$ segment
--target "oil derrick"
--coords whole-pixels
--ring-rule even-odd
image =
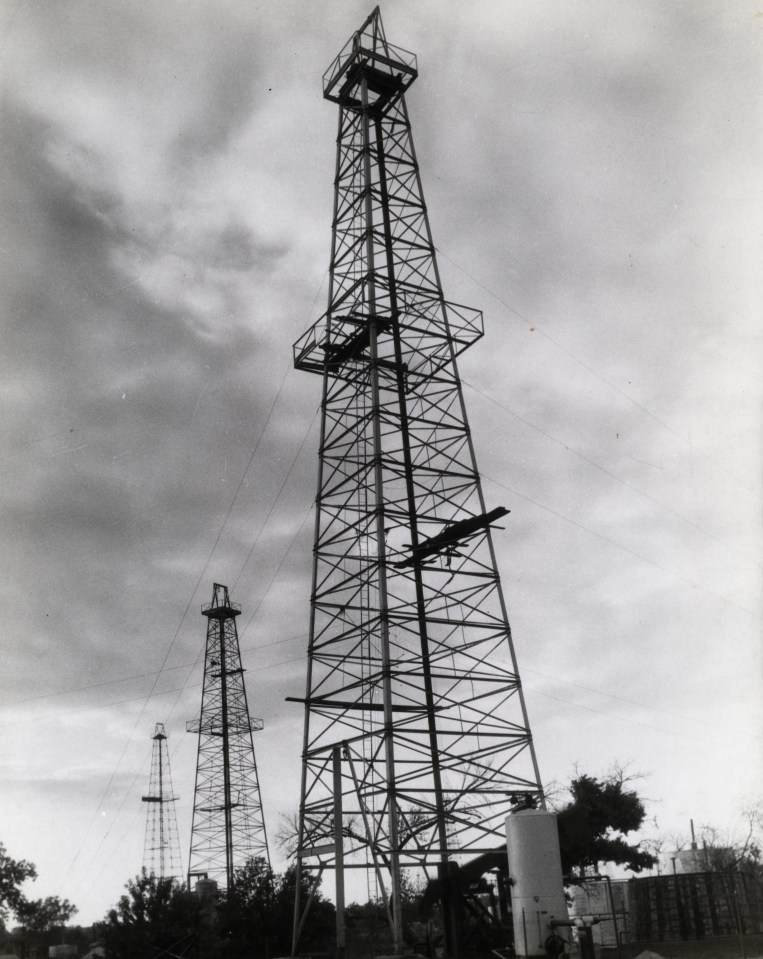
[[[242,607],[230,601],[227,586],[214,584],[212,602],[201,607],[208,622],[200,719],[187,722],[187,731],[199,734],[188,879],[208,877],[229,889],[233,887],[235,870],[252,857],[263,857],[270,863],[253,742],[252,733],[263,728],[262,719],[250,719],[241,663],[236,620]]]
[[[146,872],[160,879],[179,877],[182,871],[179,838],[174,803],[177,797],[173,796],[167,740],[164,724],[156,723],[153,743],[148,795],[142,796],[142,801],[148,804],[147,811],[143,865]]]
[[[328,310],[294,345],[295,367],[321,375],[323,387],[307,681],[304,733],[297,867],[312,874],[336,870],[339,952],[343,947],[341,918],[345,870],[365,869],[375,875],[388,917],[395,952],[403,950],[400,902],[401,869],[414,868],[439,881],[448,955],[459,954],[452,877],[457,864],[505,845],[504,820],[513,802],[530,805],[543,796],[492,541],[492,528],[509,510],[484,504],[455,358],[483,335],[481,311],[444,300],[404,95],[417,76],[416,56],[387,43],[377,7],[323,75],[323,96],[339,105],[339,116]],[[295,951],[309,903],[296,903]]]

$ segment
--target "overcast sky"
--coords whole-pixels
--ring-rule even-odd
[[[251,711],[266,722],[255,744],[269,833],[297,804],[302,709],[283,698],[303,694],[320,378],[292,370],[291,344],[326,308],[337,106],[322,99],[321,74],[372,7],[361,0],[166,0],[161,3],[10,0],[0,6],[2,56],[0,520],[3,618],[0,670],[0,841],[41,872],[29,894],[66,896],[80,906],[80,922],[99,920],[141,866],[152,733],[157,720],[168,726],[183,859],[187,865],[196,741],[183,728],[199,712],[205,620],[198,614],[217,580],[244,607],[239,626]],[[644,835],[688,833],[690,822],[732,826],[745,802],[761,795],[761,459],[761,16],[752,0],[566,0],[387,0],[381,11],[389,41],[417,53],[420,76],[406,96],[447,297],[484,310],[486,333],[459,362],[487,503],[512,510],[495,540],[543,779],[567,782],[576,767],[597,776],[619,761],[640,772],[652,822]]]

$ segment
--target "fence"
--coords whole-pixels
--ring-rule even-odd
[[[574,890],[572,913],[578,916],[588,915],[599,919],[595,932],[596,943],[606,947],[625,942],[655,942],[673,940],[694,940],[706,937],[755,934],[763,932],[763,883],[747,874],[692,873],[614,881],[610,885],[603,882],[587,882]]]

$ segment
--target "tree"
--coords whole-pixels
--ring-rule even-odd
[[[580,875],[597,870],[599,862],[616,863],[636,872],[654,865],[657,859],[640,843],[628,843],[624,836],[641,828],[646,815],[644,803],[628,785],[636,777],[626,775],[626,771],[618,767],[601,780],[583,773],[571,781],[569,791],[572,799],[558,811],[558,822],[563,871],[565,875],[576,874]]]
[[[202,956],[207,959],[223,956],[227,959],[268,959],[272,956],[290,954],[296,870],[290,869],[283,874],[275,874],[264,858],[252,858],[235,871],[233,888],[219,892],[192,893],[172,879],[160,879],[144,871],[126,884],[127,893],[106,917],[103,933],[107,959],[156,959],[160,956]],[[304,948],[325,951],[334,933],[334,906],[316,891],[301,943]],[[302,877],[303,903],[309,894],[312,878],[307,874]]]
[[[65,925],[78,911],[77,907],[66,899],[61,899],[56,896],[43,899],[33,900],[22,899],[16,909],[16,916],[21,926],[31,933],[42,935]]]
[[[363,904],[352,902],[346,909],[347,940],[353,954],[372,956],[392,949],[393,942],[384,901],[378,894]],[[414,878],[408,870],[402,870],[400,875],[402,919],[405,940],[408,946],[421,945],[426,937],[426,921],[429,909],[422,922],[421,905],[428,887],[423,878]],[[394,901],[389,901],[389,908],[394,912]]]
[[[234,957],[240,955],[271,956],[275,939],[278,943],[277,953],[281,954],[284,947],[280,945],[283,938],[278,907],[277,878],[266,859],[262,857],[253,857],[235,871],[233,888],[225,892],[221,898],[219,913],[219,931],[226,943],[226,956]]]
[[[309,871],[304,869],[300,874],[300,901],[304,909],[312,890],[313,897],[309,912],[300,939],[300,951],[331,951],[335,943],[336,921],[336,913],[334,904],[324,898],[320,890],[321,880],[316,881]],[[278,955],[290,954],[291,948],[295,897],[297,886],[297,867],[293,865],[277,877],[276,892],[276,912],[282,937],[278,944]]]
[[[223,940],[226,959],[267,959],[271,956],[289,954],[291,949],[296,883],[296,869],[292,867],[282,874],[275,873],[264,858],[257,857],[250,859],[235,872],[233,888],[221,895],[219,910],[219,933]],[[335,931],[335,910],[333,905],[322,897],[320,890],[316,888],[306,923],[300,939],[301,951],[314,949],[325,951],[332,942]],[[312,876],[303,872],[301,879],[301,903],[306,903],[312,887]]]
[[[37,879],[36,866],[25,860],[15,860],[7,854],[5,847],[0,843],[0,925],[4,926],[5,922],[12,912],[26,935],[43,936],[59,927],[63,927],[78,910],[71,902],[56,896],[31,901],[25,897],[20,887],[27,879]]]
[[[17,920],[21,924],[24,941],[24,954],[28,954],[29,941],[37,941],[37,946],[46,944],[46,937],[55,930],[62,930],[71,917],[78,912],[78,908],[67,900],[56,897],[48,897],[44,899],[30,900],[22,897],[15,911]]]
[[[25,860],[15,860],[8,855],[4,846],[0,843],[0,918],[3,922],[8,919],[10,913],[15,913],[24,898],[20,888],[21,884],[28,879],[35,879],[37,875],[35,865]]]
[[[199,901],[184,885],[171,878],[161,879],[143,869],[141,874],[126,883],[127,894],[121,897],[116,907],[108,913],[103,928],[106,956],[110,959],[152,959],[164,951],[179,955],[187,955],[195,940],[198,925]]]

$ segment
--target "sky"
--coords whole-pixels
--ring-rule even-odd
[[[184,726],[199,713],[206,622],[199,613],[219,581],[242,607],[239,632],[251,712],[265,723],[254,744],[276,868],[284,868],[274,833],[298,803],[302,709],[284,698],[304,691],[320,378],[293,370],[291,345],[326,309],[337,107],[322,99],[321,74],[372,8],[358,0],[166,0],[162,3],[10,0],[0,6],[1,142],[0,598],[0,843],[39,868],[29,896],[61,895],[76,903],[82,924],[101,919],[142,865],[153,725],[166,723],[183,859],[187,867],[196,743]],[[418,54],[419,77],[406,95],[446,297],[485,311],[485,335],[458,362],[487,504],[512,510],[495,541],[541,773],[552,785],[626,765],[649,809],[643,836],[687,836],[690,821],[732,830],[763,787],[761,610],[763,346],[761,342],[761,53],[763,14],[752,2],[567,0],[385,0],[381,13],[389,41]]]

